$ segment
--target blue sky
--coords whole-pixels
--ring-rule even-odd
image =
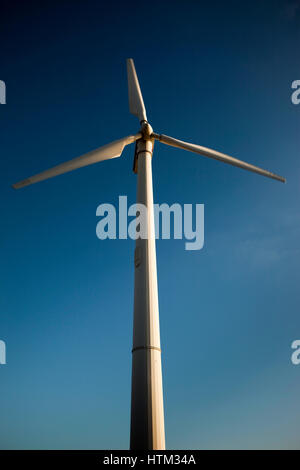
[[[93,449],[126,449],[129,445],[134,240],[99,240],[96,236],[96,207],[103,202],[117,204],[119,195],[127,195],[129,204],[135,203],[136,177],[132,172],[133,146],[127,147],[122,158],[82,169],[18,191],[11,189],[12,183],[138,130],[138,120],[128,112],[125,58],[134,57],[149,118],[155,131],[210,147],[287,177],[286,185],[200,156],[156,143],[153,160],[154,202],[205,204],[205,244],[201,251],[185,251],[184,240],[157,240],[157,252],[167,447],[172,449],[299,448],[299,419],[300,368],[291,364],[291,341],[300,338],[299,292],[300,180],[299,140],[300,106],[291,104],[291,83],[300,78],[300,1],[236,2],[169,1],[163,2],[86,2],[1,2],[1,79],[7,83],[7,104],[0,106],[1,144],[1,203],[0,338],[7,344],[7,365],[0,367],[0,447],[4,449]]]

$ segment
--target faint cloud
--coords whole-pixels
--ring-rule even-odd
[[[236,258],[244,261],[253,268],[262,269],[273,267],[277,264],[299,258],[300,250],[298,241],[300,237],[300,211],[292,208],[288,210],[280,211],[280,217],[276,219],[273,214],[266,212],[266,219],[269,226],[267,233],[261,230],[257,227],[251,231],[245,232],[243,237],[241,232],[240,240],[236,242],[235,251]],[[300,14],[300,0],[299,3],[299,12]]]
[[[278,262],[283,257],[281,250],[274,246],[272,246],[272,240],[267,241],[265,240],[245,240],[236,245],[236,254],[239,259],[243,261],[243,259],[249,263],[254,267],[268,267],[273,264]]]
[[[300,211],[298,210],[291,210],[287,211],[284,211],[281,215],[280,222],[283,226],[287,228],[291,228],[294,230],[299,230],[300,226]]]
[[[256,221],[251,218],[244,224],[240,227],[237,225],[233,228],[229,226],[225,227],[218,233],[208,234],[207,239],[207,246],[212,259],[212,264],[218,272],[218,274],[224,276],[227,280],[233,278],[243,272],[262,273],[266,271],[293,270],[298,270],[300,263],[300,249],[299,245],[300,233],[300,210],[292,208],[283,210],[277,208],[277,212],[269,211],[262,204],[260,214],[257,214]],[[220,264],[222,268],[220,271]]]
[[[272,236],[270,237],[253,239],[249,239],[242,241],[236,245],[235,254],[240,261],[244,261],[253,268],[260,268],[262,269],[269,268],[291,257],[299,256],[300,252],[300,249],[292,247],[283,246],[283,242],[280,237]]]

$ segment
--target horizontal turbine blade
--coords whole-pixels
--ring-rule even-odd
[[[153,137],[163,143],[171,146],[194,152],[204,156],[218,160],[246,170],[251,171],[264,176],[286,183],[286,179],[276,174],[240,160],[219,152],[211,149],[179,140],[165,135],[161,135],[153,133]]]
[[[140,121],[147,121],[146,112],[142,95],[139,83],[134,64],[133,59],[127,59],[127,66],[128,86],[129,104],[130,112],[134,115],[138,117]]]
[[[86,166],[105,160],[115,158],[120,156],[125,146],[134,142],[142,136],[138,133],[113,142],[99,148],[88,153],[56,166],[52,168],[30,177],[13,185],[13,189],[18,189],[53,177]]]

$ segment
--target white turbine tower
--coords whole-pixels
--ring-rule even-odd
[[[137,238],[134,257],[135,269],[133,344],[132,354],[131,430],[130,448],[134,450],[142,449],[155,450],[165,450],[165,439],[160,341],[155,240],[152,179],[152,157],[154,140],[157,140],[165,144],[194,152],[265,176],[285,183],[284,178],[273,173],[211,149],[178,140],[162,134],[156,134],[147,120],[146,111],[133,60],[128,58],[127,64],[129,99],[130,112],[138,117],[141,126],[138,133],[113,142],[72,160],[35,175],[13,185],[16,189],[92,164],[108,159],[119,157],[126,145],[136,142],[134,161],[134,171],[137,175],[137,202],[144,204],[147,208],[147,238]]]

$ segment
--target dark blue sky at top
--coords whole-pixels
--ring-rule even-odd
[[[211,147],[287,177],[286,185],[180,150],[155,143],[153,160],[154,197],[157,202],[205,204],[205,242],[202,251],[184,251],[184,240],[157,240],[157,249],[167,448],[298,448],[300,369],[290,363],[292,341],[300,338],[299,294],[300,176],[299,145],[300,106],[291,104],[291,82],[300,78],[300,1],[210,2],[188,1],[146,2],[1,2],[0,55],[0,79],[7,83],[7,105],[0,105],[1,201],[0,339],[7,343],[7,365],[0,367],[0,448],[129,448],[130,386],[133,296],[133,240],[99,240],[96,236],[96,207],[103,202],[117,205],[119,195],[128,195],[128,204],[135,203],[136,177],[132,172],[133,146],[127,147],[122,158],[94,165],[15,192],[10,184],[138,130],[138,120],[128,112],[126,57],[134,58],[149,119],[155,131]]]

